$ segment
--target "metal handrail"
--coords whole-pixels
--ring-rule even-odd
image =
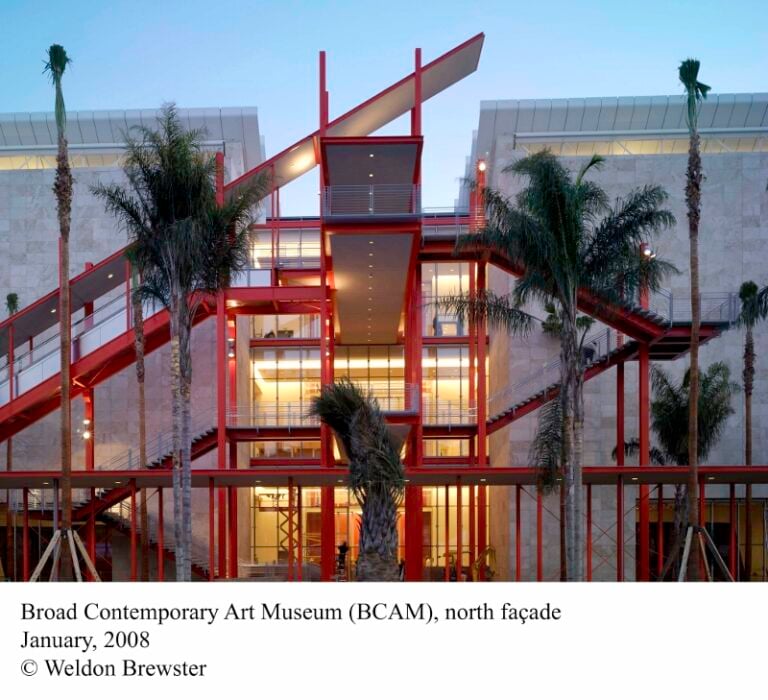
[[[561,359],[559,353],[545,362],[540,369],[530,373],[503,390],[492,394],[489,400],[491,417],[518,403],[517,399],[522,400],[544,391],[550,386],[559,383],[560,375]],[[617,332],[608,327],[585,338],[582,344],[582,361],[585,368],[592,366],[608,359],[612,351],[617,348]]]
[[[323,190],[322,201],[323,215],[327,217],[348,218],[393,217],[421,215],[421,193],[419,185],[407,184],[373,184],[371,185],[336,185],[326,186]]]

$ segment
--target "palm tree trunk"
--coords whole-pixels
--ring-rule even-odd
[[[583,400],[579,396],[581,385],[580,380],[580,360],[578,354],[578,334],[575,323],[575,314],[563,313],[563,329],[561,337],[561,389],[564,393],[563,400],[563,434],[564,464],[563,487],[565,491],[566,563],[566,581],[581,581],[583,577],[583,563],[581,554],[583,547],[583,538],[580,501],[583,442]]]
[[[53,190],[57,200],[57,209],[60,234],[59,266],[60,298],[59,312],[60,332],[61,421],[60,430],[61,456],[61,485],[62,498],[61,525],[63,530],[71,530],[72,521],[71,462],[71,322],[71,306],[69,276],[69,241],[71,217],[72,185],[72,178],[68,160],[67,142],[60,128],[58,138],[57,166]],[[68,546],[62,546],[61,565],[61,575],[64,580],[71,579],[71,558]]]
[[[746,332],[744,354],[744,363],[743,378],[745,397],[745,465],[752,466],[752,399],[755,369],[754,370],[755,357],[753,331],[752,327],[748,326]],[[747,580],[750,580],[752,567],[752,520],[751,516],[752,496],[751,484],[746,484],[745,507],[746,511],[745,522],[745,556],[744,560]]]
[[[688,512],[690,525],[698,526],[699,521],[698,424],[699,376],[698,356],[699,352],[700,307],[698,237],[699,227],[702,174],[699,133],[692,127],[691,132],[687,171],[686,200],[688,211],[690,255],[691,306],[692,310],[690,360],[688,443],[689,474],[688,479]],[[700,558],[698,548],[692,546],[688,566],[688,581],[696,581],[700,579]]]
[[[181,396],[182,420],[181,440],[182,470],[182,534],[184,546],[183,572],[185,581],[191,581],[192,518],[191,487],[191,359],[189,351],[189,329],[182,330],[182,338],[186,335],[186,339],[182,341],[182,373]]]
[[[6,577],[13,582],[15,574],[15,554],[13,546],[12,513],[11,515],[11,491],[6,488]],[[12,446],[12,438],[9,437],[6,442],[6,471],[12,471],[12,459],[13,455]]]
[[[176,574],[177,581],[184,581],[183,575],[184,543],[182,535],[183,508],[182,499],[182,482],[181,475],[182,469],[181,440],[181,382],[180,349],[178,306],[174,305],[170,311],[171,329],[171,373],[172,395],[172,429],[173,463],[172,483],[173,491],[174,521],[174,539]]]
[[[142,301],[135,293],[132,300],[134,324],[134,340],[136,359],[136,368],[138,396],[139,458],[140,469],[146,468],[147,464],[146,435],[145,367],[145,347],[143,313]],[[140,521],[141,581],[149,581],[149,542],[147,500],[147,488],[142,488],[140,492]]]

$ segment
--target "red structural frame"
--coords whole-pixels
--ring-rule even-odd
[[[405,383],[422,387],[422,353],[424,345],[465,345],[469,356],[469,405],[478,416],[473,424],[460,426],[424,425],[423,409],[398,421],[407,425],[404,519],[405,580],[420,581],[425,575],[423,487],[442,487],[446,505],[455,492],[454,522],[446,506],[441,572],[445,580],[467,578],[490,544],[488,519],[489,487],[508,486],[514,489],[514,546],[510,553],[514,580],[522,580],[524,547],[523,499],[533,498],[536,581],[544,578],[544,521],[549,515],[541,494],[528,491],[537,479],[529,467],[489,466],[488,438],[553,398],[554,392],[534,398],[522,408],[496,416],[488,416],[488,330],[483,322],[469,324],[467,336],[446,338],[424,337],[422,322],[422,264],[463,260],[469,264],[470,295],[487,288],[489,265],[518,277],[522,268],[496,251],[453,251],[457,224],[475,232],[484,225],[487,163],[477,160],[467,214],[429,218],[429,228],[445,228],[445,236],[423,236],[423,218],[342,225],[319,218],[292,220],[280,217],[280,186],[275,177],[276,162],[292,150],[288,149],[237,180],[224,184],[224,154],[216,154],[217,203],[258,172],[272,173],[270,217],[256,228],[272,233],[271,286],[256,288],[233,288],[202,301],[196,322],[215,320],[216,356],[216,425],[193,443],[193,459],[215,451],[215,469],[195,469],[192,486],[208,490],[207,508],[209,548],[205,576],[210,580],[239,577],[238,496],[240,489],[263,485],[287,487],[287,580],[302,580],[305,568],[302,516],[302,488],[321,488],[321,579],[328,581],[336,577],[335,488],[347,482],[346,469],[335,459],[331,432],[325,425],[259,428],[239,425],[233,419],[238,407],[238,362],[237,317],[250,314],[311,313],[320,315],[319,339],[248,339],[250,347],[311,346],[320,348],[322,384],[333,382],[337,316],[331,236],[405,231],[413,237],[403,302]],[[621,350],[607,362],[586,372],[585,380],[616,367],[616,442],[623,445],[625,432],[625,363],[638,361],[638,431],[640,442],[639,466],[626,466],[620,450],[616,465],[584,467],[586,506],[586,577],[590,581],[601,564],[594,542],[601,536],[593,517],[593,486],[615,488],[616,578],[624,580],[626,489],[635,489],[639,532],[635,578],[646,582],[660,572],[663,534],[663,485],[685,482],[686,467],[650,465],[649,364],[652,359],[668,359],[671,346],[678,355],[686,351],[690,328],[664,326],[634,310],[611,305],[582,289],[578,306],[621,333]],[[107,508],[130,498],[130,578],[136,581],[138,565],[136,503],[137,488],[157,488],[158,507],[157,580],[165,580],[165,558],[172,558],[163,543],[164,490],[171,487],[170,457],[137,470],[102,472],[95,467],[97,413],[94,387],[135,361],[130,313],[131,275],[122,250],[71,279],[72,290],[80,290],[84,315],[92,314],[96,297],[122,285],[126,301],[126,331],[91,353],[72,357],[73,398],[81,396],[90,437],[85,442],[84,469],[73,474],[74,487],[90,489],[90,501],[73,512],[74,520],[83,524],[90,556],[96,558],[96,520]],[[416,144],[417,154],[411,184],[421,185],[423,73],[421,49],[415,49],[413,74],[331,123],[324,51],[319,56],[318,128],[311,136],[322,190],[332,176],[325,160],[325,147],[339,143],[370,144]],[[56,304],[57,292],[50,293],[0,325],[8,342],[9,402],[0,407],[0,440],[6,440],[61,406],[59,374],[20,394],[12,379],[18,339],[34,343],[29,328],[48,329],[51,320],[41,321],[43,307]],[[414,85],[408,136],[328,137],[329,128],[409,81]],[[742,467],[701,467],[700,498],[704,504],[707,483],[728,483],[731,520],[729,568],[736,575],[736,484],[768,483],[768,466]],[[0,488],[22,488],[22,577],[29,579],[31,562],[29,488],[46,488],[60,477],[53,464],[50,470],[0,473]],[[317,269],[281,269],[278,256],[281,231],[316,228],[320,236],[320,257]],[[238,445],[256,441],[320,440],[319,460],[250,459],[248,464],[238,464]],[[455,459],[424,458],[424,439],[457,438],[468,440],[469,456]],[[144,324],[148,353],[169,341],[168,315],[162,311]],[[656,497],[656,560],[650,561],[650,499]],[[702,342],[721,332],[717,326],[702,324]],[[450,525],[456,527],[456,556],[451,567]],[[483,36],[478,35],[437,60],[445,60]],[[98,290],[94,298],[82,298],[83,289]],[[477,576],[483,580],[486,568],[480,565]],[[641,306],[647,308],[647,295],[641,295]]]

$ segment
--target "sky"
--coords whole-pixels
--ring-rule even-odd
[[[414,47],[422,47],[424,64],[481,31],[487,35],[478,71],[424,104],[423,205],[452,206],[477,124],[480,100],[681,94],[676,71],[681,59],[692,56],[702,60],[700,78],[717,92],[768,92],[768,4],[763,0],[632,0],[554,0],[534,2],[388,0],[384,1],[254,0],[0,0],[0,112],[52,111],[53,91],[42,71],[44,54],[51,43],[61,43],[73,60],[65,76],[65,100],[69,110],[154,108],[172,100],[182,107],[257,106],[268,157],[317,129],[317,55],[322,48],[328,53],[328,84],[332,119],[412,71]],[[317,214],[317,175],[307,174],[281,195],[283,215]],[[402,119],[381,133],[408,133],[408,124]]]

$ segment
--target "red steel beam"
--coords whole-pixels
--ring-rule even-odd
[[[616,528],[616,561],[617,581],[624,581],[624,484],[623,477],[619,476],[617,480],[616,491],[616,515],[617,519]]]

